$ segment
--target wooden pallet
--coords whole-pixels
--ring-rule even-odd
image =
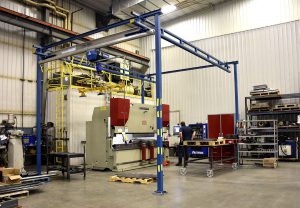
[[[274,95],[278,95],[279,93],[279,91],[267,91],[265,92],[250,92],[250,95],[253,96],[263,96]]]
[[[145,184],[149,184],[156,181],[154,178],[133,178],[119,177],[116,175],[110,177],[109,181],[114,182],[132,183]]]
[[[200,140],[202,141],[184,141],[183,144],[187,146],[212,146],[223,145],[225,144],[225,140],[219,141],[207,140],[209,141]]]
[[[273,108],[273,111],[296,111],[300,110],[300,107],[284,107],[280,108]]]
[[[5,194],[1,194],[0,197],[1,198],[8,197],[22,199],[20,198],[25,198],[29,196],[29,192],[28,190],[24,190],[24,191],[13,192]]]
[[[277,104],[279,105],[275,105],[275,108],[286,108],[299,107],[299,105],[297,104]]]
[[[278,129],[297,129],[300,127],[297,125],[292,125],[288,126],[278,126]]]
[[[263,112],[270,111],[270,108],[252,108],[248,111],[251,112]]]

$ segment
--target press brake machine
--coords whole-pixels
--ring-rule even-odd
[[[86,145],[87,149],[87,164],[91,165],[92,169],[101,169],[99,170],[109,169],[115,171],[122,171],[150,166],[156,164],[156,107],[152,105],[134,103],[130,103],[130,99],[116,98],[111,98],[109,106],[96,107],[93,112],[92,121],[88,121],[86,125],[86,135],[87,141]],[[163,109],[162,114],[164,130],[165,134],[169,134],[167,128],[169,125],[169,105],[163,105]]]

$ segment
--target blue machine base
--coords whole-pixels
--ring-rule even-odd
[[[198,158],[207,157],[208,157],[208,148],[206,147],[190,147],[188,150],[190,157]]]
[[[284,156],[280,156],[280,158],[293,158],[298,159],[298,148],[297,141],[293,140],[285,140],[285,141],[279,144],[279,148],[280,150],[280,145],[286,145],[291,146],[291,155]]]

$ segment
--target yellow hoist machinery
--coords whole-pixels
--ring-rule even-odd
[[[78,89],[80,97],[85,97],[88,92],[96,92],[100,95],[103,94],[111,95],[109,97],[115,96],[138,98],[140,99],[141,95],[142,82],[138,79],[130,78],[126,75],[129,71],[123,71],[117,67],[115,68],[109,68],[112,72],[102,71],[100,72],[96,70],[96,65],[92,63],[84,56],[80,58],[76,57],[70,57],[68,60],[51,62],[43,66],[43,70],[46,70],[48,79],[47,83],[48,97],[52,96],[53,102],[55,98],[55,108],[51,107],[55,112],[55,119],[51,118],[55,124],[55,146],[52,151],[59,152],[63,152],[68,151],[67,142],[68,142],[67,129],[67,124],[66,120],[67,116],[67,95],[69,89]],[[145,99],[153,100],[153,90],[154,88],[153,83],[148,83],[144,82],[145,90]],[[117,65],[125,69],[130,69],[131,65],[129,61],[123,58]],[[125,75],[120,75],[120,72]]]

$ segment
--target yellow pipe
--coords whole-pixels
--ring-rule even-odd
[[[62,12],[61,12],[57,10],[57,6],[52,6],[46,3],[38,3],[31,0],[23,0],[24,2],[24,3],[37,7],[45,7],[52,10],[58,15],[62,17],[66,20],[67,19],[67,15]]]
[[[49,0],[43,0],[44,2],[48,2],[48,3],[53,5],[54,6],[57,4],[53,1]]]
[[[59,6],[57,6],[55,2],[50,0],[43,0],[43,1],[53,5],[54,6],[59,10],[60,10],[68,14],[70,13],[69,10],[63,8]]]

